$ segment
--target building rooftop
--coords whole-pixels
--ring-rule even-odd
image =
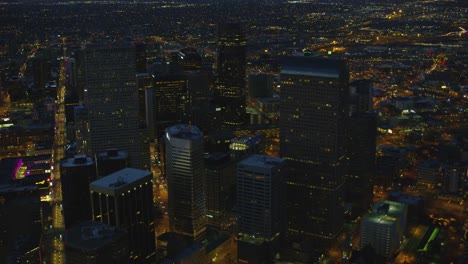
[[[259,134],[255,134],[257,135],[244,135],[236,137],[232,139],[231,138],[231,143],[237,143],[242,144],[253,145],[261,141],[261,135]]]
[[[64,167],[71,167],[88,166],[94,164],[94,161],[92,157],[84,155],[76,155],[72,158],[65,158],[60,161],[61,166]]]
[[[342,60],[323,58],[318,57],[302,56],[295,56],[293,57],[287,57],[283,62],[281,69],[281,74],[294,75],[300,75],[316,77],[329,78],[335,78],[345,77],[346,71],[346,63]]]
[[[203,137],[203,134],[196,126],[183,124],[177,124],[179,125],[175,125],[168,128],[166,128],[166,135],[169,139],[169,137],[184,139],[190,139],[194,140],[195,139],[199,139]]]
[[[217,165],[226,164],[224,163],[230,162],[230,157],[229,153],[223,152],[214,152],[216,153],[211,153],[204,156],[205,161],[207,164],[208,165]]]
[[[267,156],[263,155],[251,155],[251,156],[243,160],[239,163],[239,165],[250,166],[259,167],[263,167],[272,168],[284,163],[284,159],[280,158]]]
[[[362,221],[368,222],[372,222],[380,224],[391,225],[396,223],[397,222],[397,218],[393,217],[380,213],[370,213],[364,216]]]
[[[83,250],[87,250],[92,251],[96,250],[112,242],[122,238],[127,235],[126,230],[104,224],[104,223],[88,221],[80,224],[68,230],[65,235],[64,239],[66,246],[76,248]]]
[[[38,190],[38,187],[36,186],[19,186],[8,184],[4,184],[6,185],[0,185],[0,193],[12,193],[19,192],[34,191]]]
[[[373,208],[372,212],[390,216],[395,217],[399,216],[405,209],[406,205],[405,205],[401,203],[392,201],[384,200],[379,200],[373,207]]]
[[[266,97],[262,98],[258,98],[255,100],[262,104],[274,104],[279,103],[281,102],[281,98],[279,97]]]
[[[119,171],[113,173],[107,176],[92,182],[91,185],[102,187],[108,189],[119,189],[128,184],[136,181],[151,175],[152,173],[148,171],[132,168],[126,168]]]
[[[100,160],[109,159],[113,160],[120,159],[127,159],[128,157],[128,153],[125,151],[114,149],[109,149],[109,150],[101,152],[100,151],[97,155],[97,158]]]

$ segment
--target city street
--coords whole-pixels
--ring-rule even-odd
[[[55,123],[55,130],[53,150],[51,167],[52,171],[51,177],[53,183],[50,189],[51,195],[52,217],[52,228],[49,232],[53,235],[50,236],[52,248],[50,254],[51,262],[54,264],[60,264],[65,263],[64,252],[63,238],[64,224],[62,208],[61,201],[62,203],[62,194],[60,178],[60,160],[65,157],[65,152],[64,147],[66,143],[65,129],[65,105],[66,67],[67,61],[63,60],[61,63],[59,84],[57,93]]]

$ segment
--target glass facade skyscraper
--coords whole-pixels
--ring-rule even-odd
[[[338,234],[343,224],[344,203],[343,199],[345,167],[345,139],[346,99],[349,75],[345,61],[312,57],[297,57],[286,58],[281,69],[281,77],[280,156],[288,162],[287,195],[287,223],[289,243],[298,252],[309,252],[324,245]]]
[[[93,154],[112,148],[128,151],[130,164],[134,168],[149,169],[149,145],[145,145],[139,126],[138,90],[136,84],[135,49],[132,45],[119,45],[113,44],[112,46],[104,45],[91,45],[86,47],[84,57],[85,61],[86,83],[84,94],[84,104],[88,111],[88,116],[90,131],[90,141],[88,145],[91,149]]]
[[[166,170],[168,182],[168,206],[171,231],[189,237],[198,242],[203,242],[206,237],[206,232],[205,181],[204,148],[203,133],[195,126],[179,124],[166,129],[165,143],[166,153]]]
[[[222,125],[229,128],[235,128],[241,126],[245,123],[246,117],[245,104],[246,106],[246,86],[246,41],[245,34],[239,24],[229,23],[223,23],[218,25],[217,78],[214,93],[214,98],[217,110],[222,112]]]

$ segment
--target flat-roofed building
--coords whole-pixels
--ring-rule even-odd
[[[206,187],[205,183],[204,144],[203,133],[195,126],[181,124],[166,128],[165,144],[166,152],[166,169],[168,181],[168,206],[171,231],[191,238],[196,241],[201,242],[205,240],[206,236],[206,208],[205,195]]]
[[[297,261],[310,262],[321,254],[323,248],[336,239],[344,225],[344,193],[346,166],[346,137],[347,101],[349,81],[349,71],[346,62],[342,60],[304,56],[286,57],[281,67],[281,88],[280,119],[279,123],[280,131],[280,157],[286,160],[288,164],[287,195],[287,211],[288,223],[287,248],[292,250],[291,254],[297,257]]]
[[[67,229],[82,222],[91,220],[91,205],[89,193],[89,183],[96,179],[96,167],[94,159],[92,157],[84,155],[76,155],[72,158],[65,158],[60,161],[60,170],[61,178],[60,176],[63,204],[63,208],[65,227]]]
[[[150,263],[155,261],[155,238],[154,209],[152,183],[152,173],[148,171],[131,168],[125,168],[95,181],[90,184],[90,189],[92,204],[92,212],[93,220],[99,222],[126,229],[129,235],[129,263]]]
[[[390,257],[399,247],[403,237],[406,227],[407,209],[407,205],[401,203],[390,201],[380,201],[374,205],[372,212],[364,216],[361,221],[360,240],[360,249],[362,249],[368,245],[372,246],[376,253],[384,257]]]
[[[128,240],[128,232],[124,229],[108,225],[98,222],[89,221],[80,224],[66,231],[64,238],[65,252],[65,259],[67,264],[87,264],[110,263],[121,264],[128,263],[128,249],[129,245]]]
[[[270,263],[279,249],[279,239],[283,229],[283,213],[282,215],[284,197],[283,182],[285,161],[281,158],[271,157],[263,155],[253,155],[241,161],[240,161],[237,167],[237,200],[238,236],[239,240],[238,245],[238,261],[249,263]]]

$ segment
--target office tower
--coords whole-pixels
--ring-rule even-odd
[[[280,236],[283,230],[283,221],[284,181],[283,182],[285,161],[280,158],[272,157],[261,155],[253,155],[239,162],[237,169],[237,211],[238,239],[238,262],[247,263],[270,263],[279,250]]]
[[[214,93],[214,100],[217,108],[221,111],[222,125],[228,128],[234,128],[242,126],[245,122],[246,116],[245,106],[246,106],[245,88],[246,68],[246,43],[245,34],[242,30],[240,24],[226,23],[222,23],[218,25],[217,78]]]
[[[69,73],[68,83],[72,89],[77,87],[78,83],[78,79],[77,72],[78,71],[77,66],[76,58],[72,57],[71,57],[69,58],[68,59],[68,65],[69,69],[67,71],[68,75]],[[73,89],[72,92],[73,94]]]
[[[203,242],[206,237],[206,220],[205,197],[205,169],[203,155],[204,149],[203,134],[197,127],[183,124],[170,127],[166,129],[165,145],[166,151],[166,170],[168,181],[168,206],[171,231],[189,237],[198,242]]]
[[[147,106],[147,118],[148,126],[152,134],[150,137],[160,139],[164,134],[165,128],[183,122],[186,118],[188,97],[187,86],[187,80],[183,74],[172,72],[165,74],[154,75],[154,87],[146,90]]]
[[[147,69],[146,70],[147,60],[146,43],[142,42],[136,42],[133,44],[135,48],[135,56],[136,72],[139,73],[146,73]]]
[[[373,112],[373,90],[372,81],[363,79],[365,80],[357,80],[350,83],[349,88],[349,100],[350,114],[357,113],[364,113]]]
[[[273,76],[268,74],[262,73],[258,74],[254,74],[249,76],[248,79],[248,98],[249,100],[253,100],[256,98],[263,98],[272,97],[273,95]]]
[[[0,191],[0,263],[40,263],[39,257],[40,257],[39,249],[42,227],[40,197],[37,186],[25,186],[17,187],[13,185],[1,185]]]
[[[88,117],[88,113],[87,109],[83,106],[75,106],[74,109],[74,123],[75,141],[77,144],[77,153],[83,153],[89,155],[93,154],[91,152],[90,140],[90,129]]]
[[[309,261],[312,251],[318,250],[337,236],[343,225],[344,205],[343,201],[345,166],[345,139],[346,101],[348,82],[348,70],[344,61],[312,57],[289,57],[284,62],[281,69],[280,140],[280,156],[287,161],[289,170],[287,184],[288,247],[292,247],[295,252],[304,253],[305,261]]]
[[[407,207],[406,205],[396,202],[390,201],[379,201],[374,207],[371,213],[365,215],[361,221],[360,238],[360,249],[362,249],[368,245],[371,245],[379,255],[386,257],[390,257],[399,247],[406,229]]]
[[[65,158],[60,161],[62,198],[65,228],[70,228],[77,224],[91,219],[91,205],[89,195],[89,183],[96,179],[96,166],[93,158],[85,155],[76,155],[72,158]]]
[[[188,103],[187,108],[187,115],[186,119],[193,125],[197,126],[199,128],[203,131],[209,131],[211,128],[211,120],[212,122],[210,103],[211,99],[210,84],[209,74],[204,71],[186,71],[184,74],[187,80]]]
[[[108,149],[110,150],[100,152],[96,155],[97,165],[97,174],[98,178],[101,178],[118,171],[127,167],[128,167],[128,152],[116,149]]]
[[[152,173],[147,171],[131,168],[126,168],[90,183],[90,188],[92,204],[92,212],[93,220],[99,222],[125,229],[127,230],[129,237],[129,263],[150,263],[155,261],[155,236],[154,213],[153,195],[152,186]]]
[[[349,106],[347,124],[347,145],[348,166],[346,180],[346,189],[345,202],[352,206],[351,215],[353,219],[363,214],[369,207],[372,201],[373,184],[375,175],[376,143],[377,119],[375,113],[373,113],[372,88],[372,83],[368,80],[359,80],[351,83],[349,89]]]
[[[135,48],[129,45],[118,45],[111,46],[105,45],[91,45],[86,47],[84,51],[86,78],[86,86],[84,92],[84,104],[88,111],[88,115],[90,130],[90,141],[92,154],[112,148],[115,148],[127,151],[129,155],[129,162],[132,167],[143,169],[149,169],[149,145],[143,143],[145,139],[141,137],[140,121],[138,117],[138,91],[136,86],[135,67]]]
[[[87,221],[67,230],[64,236],[65,256],[65,260],[67,264],[83,264],[106,263],[124,264],[128,262],[129,251],[128,234],[126,230],[118,227],[108,225],[98,222]]]
[[[147,89],[151,89],[153,86],[153,78],[151,74],[147,73],[137,73],[136,76],[136,81],[138,92],[138,102],[139,108],[138,112],[139,118],[140,120],[145,122],[148,127],[148,123],[146,119],[146,110],[147,106],[146,99],[146,91]]]
[[[236,160],[230,158],[229,153],[213,153],[205,156],[206,176],[206,206],[207,224],[215,227],[219,229],[225,230],[232,227],[235,217],[233,214],[233,208],[236,202]]]

